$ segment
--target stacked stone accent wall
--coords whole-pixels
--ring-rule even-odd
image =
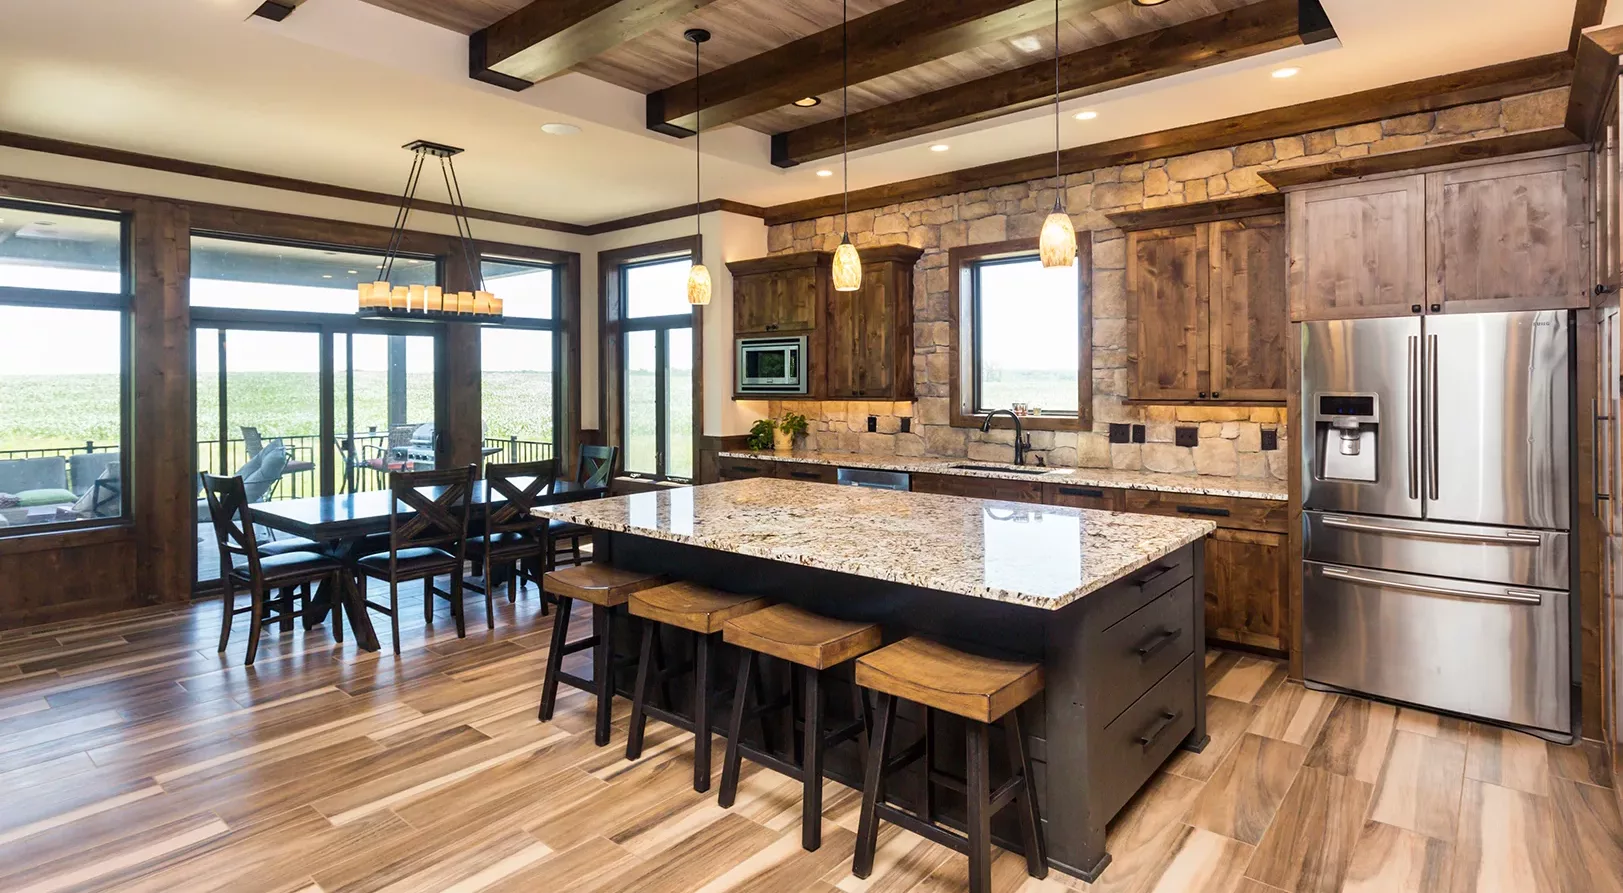
[[[1033,449],[1049,464],[1258,479],[1285,479],[1288,447],[1282,407],[1127,406],[1126,240],[1106,214],[1269,192],[1272,188],[1258,176],[1265,170],[1555,126],[1565,119],[1566,87],[1517,97],[1151,161],[920,200],[850,214],[850,238],[859,247],[903,242],[925,250],[914,273],[914,351],[916,399],[913,403],[814,401],[773,401],[770,412],[797,411],[812,420],[807,449],[884,455],[965,457],[976,460],[1009,461],[1012,431],[987,432],[949,426],[949,248],[1017,239],[1035,239],[1061,188],[1076,229],[1093,233],[1093,419],[1091,432],[1032,432]],[[840,238],[837,216],[770,227],[767,239],[771,253],[835,249]],[[1107,434],[1110,423],[1145,424],[1146,444],[1110,444]],[[1173,433],[1180,424],[1199,427],[1199,446],[1176,447]],[[1264,429],[1278,432],[1278,450],[1261,450]],[[911,417],[911,432],[901,433],[901,418]],[[866,431],[870,414],[878,419],[876,432]]]

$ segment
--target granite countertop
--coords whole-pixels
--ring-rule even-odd
[[[1074,485],[1286,501],[1289,487],[1283,482],[1088,468],[1052,467],[1040,476],[1011,471],[987,471],[956,469],[952,465],[965,464],[1012,469],[1018,467],[1009,464],[940,457],[896,457],[834,452],[723,451],[717,454],[722,458],[754,459],[931,474],[945,474],[1011,480],[1053,481]]]
[[[1206,536],[1217,527],[1212,521],[1091,510],[762,478],[537,507],[534,514],[608,531],[636,535],[1040,609],[1057,610],[1154,561]]]

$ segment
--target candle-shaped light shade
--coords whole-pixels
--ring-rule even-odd
[[[702,264],[692,264],[687,283],[687,297],[690,305],[709,305],[712,294],[712,280],[707,267]]]
[[[1041,230],[1040,239],[1040,254],[1042,265],[1046,268],[1069,268],[1074,266],[1077,252],[1077,243],[1073,225],[1068,215],[1062,211],[1056,210],[1046,220]]]
[[[426,290],[424,286],[420,284],[414,284],[409,286],[408,297],[408,310],[415,311],[422,311],[426,309]]]
[[[440,312],[443,307],[443,289],[439,286],[430,286],[425,289],[426,309],[431,312]]]
[[[497,296],[492,296],[490,300],[490,310],[492,315],[499,316],[503,315],[503,299]]]
[[[462,313],[472,313],[474,309],[474,293],[468,291],[458,292],[457,303],[457,312]]]
[[[473,312],[479,315],[487,315],[491,312],[490,305],[491,294],[484,291],[477,291],[474,296]]]
[[[392,288],[389,282],[379,280],[371,284],[371,306],[375,308],[386,309],[389,305]]]
[[[860,290],[862,274],[860,258],[856,249],[846,235],[838,247],[833,258],[832,277],[835,290],[845,292]]]
[[[358,295],[358,306],[363,309],[371,307],[373,286],[371,282],[358,283],[357,291]]]
[[[390,297],[389,306],[390,310],[408,310],[408,304],[409,289],[405,286],[401,286],[393,289]]]

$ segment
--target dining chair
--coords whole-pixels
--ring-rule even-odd
[[[612,446],[582,445],[579,449],[575,480],[579,486],[590,488],[608,488],[612,480],[620,448]],[[589,534],[589,528],[555,519],[549,523],[546,536],[546,570],[555,569],[557,564],[557,543],[566,538],[570,540],[571,563],[577,565],[581,563],[580,541],[582,537]]]
[[[354,584],[341,561],[311,552],[298,551],[272,555],[263,553],[254,533],[244,481],[240,476],[219,476],[203,473],[203,486],[219,550],[220,579],[223,597],[222,625],[218,651],[226,651],[234,617],[245,612],[250,615],[249,639],[245,665],[253,665],[265,622],[275,620],[283,631],[292,631],[294,619],[311,611],[310,583],[333,582],[335,593]],[[342,643],[342,621],[337,610],[332,611],[334,639]],[[245,588],[251,597],[248,607],[236,608],[236,589]],[[278,590],[278,598],[270,597],[272,590]],[[298,600],[300,607],[294,608],[296,591]]]
[[[507,582],[509,602],[516,602],[516,591],[527,576],[539,585],[546,566],[544,533],[549,522],[532,514],[540,496],[551,493],[556,475],[556,460],[518,463],[491,463],[486,466],[486,509],[484,513],[483,533],[468,540],[468,558],[483,568],[482,585],[468,583],[485,594],[488,627],[494,629],[493,571],[500,566],[509,566],[511,572]],[[542,614],[547,613],[547,598],[542,594]],[[498,495],[503,501],[499,506],[492,502]]]
[[[387,614],[391,620],[396,655],[400,653],[398,584],[422,579],[425,622],[431,622],[435,595],[448,599],[459,638],[465,637],[463,598],[464,570],[475,468],[472,464],[456,468],[418,472],[396,472],[390,475],[390,519],[388,549],[358,558],[357,566],[364,579],[380,579],[389,583],[389,607],[366,601],[367,607]],[[450,590],[442,590],[434,585],[436,576],[450,575]]]

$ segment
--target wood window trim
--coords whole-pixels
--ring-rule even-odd
[[[702,236],[693,235],[603,251],[598,253],[599,299],[599,436],[602,443],[619,447],[621,454],[616,475],[624,474],[624,440],[622,354],[624,329],[622,325],[623,297],[620,279],[621,268],[630,263],[686,253],[697,263],[702,261]],[[700,478],[700,453],[703,436],[704,359],[703,342],[705,306],[692,306],[693,365],[693,473],[695,482]]]
[[[1025,239],[961,247],[949,249],[949,406],[951,427],[980,428],[985,417],[972,414],[968,402],[973,390],[967,383],[973,380],[973,326],[964,324],[964,320],[973,319],[972,311],[974,266],[978,261],[1035,252],[1033,240]],[[1024,430],[1065,431],[1091,431],[1093,386],[1092,375],[1092,240],[1090,232],[1078,232],[1079,328],[1078,413],[1073,416],[1027,416],[1021,419]],[[1013,424],[1006,415],[993,418],[993,427],[1012,428]]]

